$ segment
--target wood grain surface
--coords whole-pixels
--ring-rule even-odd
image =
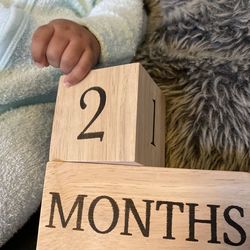
[[[54,119],[50,155],[50,161],[100,162],[105,163],[132,164],[159,166],[164,166],[165,162],[165,99],[160,90],[140,64],[139,63],[125,65],[94,70],[79,84],[71,88],[67,88],[60,82],[57,99]]]
[[[250,173],[191,170],[132,166],[53,162],[48,163],[43,198],[39,231],[38,250],[53,250],[84,249],[88,250],[111,249],[157,249],[161,250],[170,249],[210,250],[227,249],[250,249]]]

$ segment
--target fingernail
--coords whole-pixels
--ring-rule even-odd
[[[35,65],[40,68],[43,68],[45,66],[43,64],[36,62],[35,61]]]
[[[63,84],[67,87],[71,87],[72,85],[70,82],[66,81],[64,81]]]

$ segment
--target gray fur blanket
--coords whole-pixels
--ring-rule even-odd
[[[144,44],[139,51],[135,60],[140,61],[163,90],[167,98],[166,162],[168,167],[246,171],[250,171],[250,0],[161,0],[162,13],[162,20],[155,31],[151,29]],[[151,16],[150,22],[159,21],[159,15],[158,0],[148,2]]]

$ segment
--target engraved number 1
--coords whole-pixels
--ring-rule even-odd
[[[156,102],[153,98],[154,111],[153,112],[153,127],[152,140],[151,144],[154,146],[156,146],[155,143],[155,124],[156,114],[155,116],[156,110]]]

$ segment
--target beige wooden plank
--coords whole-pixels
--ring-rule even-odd
[[[121,165],[117,166],[96,164],[52,162],[48,164],[44,189],[38,239],[38,250],[99,249],[151,249],[203,250],[234,249],[250,249],[250,173],[208,171],[144,167],[138,166],[130,167]],[[63,229],[56,198],[60,199],[63,213],[66,220],[74,203],[77,205],[68,223]],[[142,224],[140,229],[131,208],[131,203],[134,205]],[[54,214],[51,209],[52,197],[54,197],[55,207]],[[193,220],[211,220],[210,223],[201,223]],[[114,227],[107,233],[95,232],[108,230],[112,225],[112,221]],[[148,231],[146,225],[146,217],[150,223]],[[146,213],[146,205],[151,213]],[[50,219],[53,213],[53,219],[50,224]],[[167,218],[167,206],[168,208],[168,221]]]
[[[67,89],[61,82],[59,86],[52,133],[50,156],[50,161],[102,162],[105,163],[117,163],[159,166],[164,166],[164,160],[165,146],[164,142],[165,134],[165,126],[164,122],[165,112],[165,100],[160,90],[140,64],[136,63],[94,70],[81,82],[75,86]],[[83,133],[87,126],[94,116],[97,110],[103,108],[97,117],[87,130]],[[103,132],[102,136],[95,133]]]

